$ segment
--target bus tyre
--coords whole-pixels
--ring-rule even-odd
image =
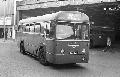
[[[22,41],[20,44],[20,51],[22,54],[26,54],[25,53],[24,43]]]
[[[112,42],[110,37],[107,37],[107,41],[106,45],[110,47]]]
[[[44,47],[40,48],[38,50],[38,55],[39,61],[42,65],[47,66],[49,65],[49,63],[46,58],[46,53]]]

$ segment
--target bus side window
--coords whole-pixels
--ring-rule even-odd
[[[19,25],[18,28],[18,32],[22,32],[22,25]]]
[[[35,31],[36,33],[40,33],[41,31],[41,24],[40,23],[36,23],[35,26]]]
[[[34,32],[34,24],[30,24],[30,32]]]
[[[18,32],[24,32],[25,30],[25,25],[19,25],[18,28]]]
[[[29,24],[26,24],[25,28],[25,32],[29,32],[30,30]]]
[[[41,25],[41,33],[44,34],[44,25]]]

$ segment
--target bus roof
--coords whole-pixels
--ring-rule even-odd
[[[48,14],[41,16],[33,17],[25,19],[20,20],[19,23],[19,24],[23,23],[27,23],[40,22],[46,21],[57,20],[66,21],[79,22],[89,22],[89,18],[86,14],[76,11],[60,11],[55,13],[49,14]]]

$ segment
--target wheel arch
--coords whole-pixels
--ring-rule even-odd
[[[44,43],[39,43],[39,44],[35,51],[36,51],[36,56],[39,56],[39,52],[38,49],[40,49],[44,48],[46,51],[46,47]]]

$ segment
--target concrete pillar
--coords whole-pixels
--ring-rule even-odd
[[[12,30],[12,39],[16,40],[15,39],[15,30],[13,25]]]

